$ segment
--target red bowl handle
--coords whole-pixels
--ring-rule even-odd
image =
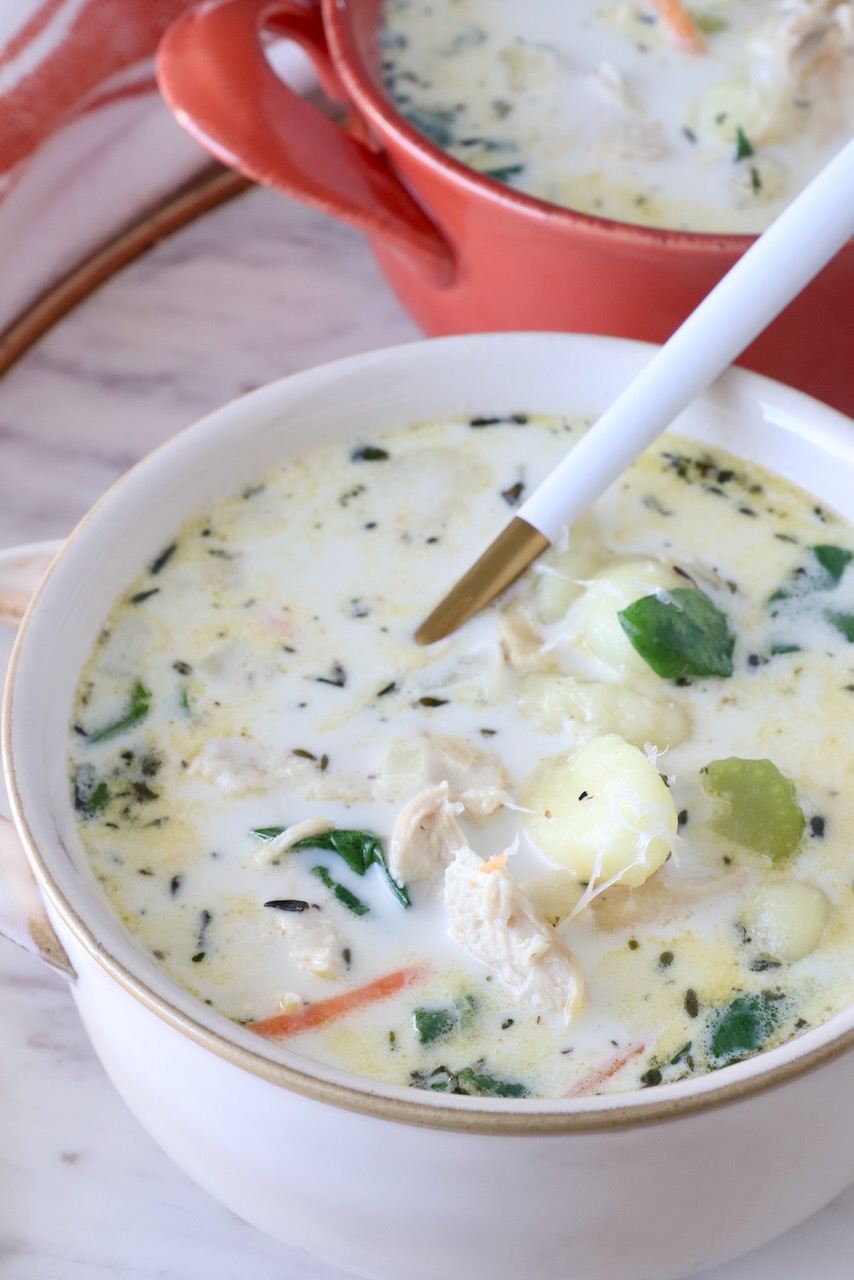
[[[403,250],[435,284],[448,284],[453,276],[453,254],[441,232],[395,176],[386,160],[283,83],[271,68],[264,51],[262,32],[265,27],[296,41],[312,59],[325,92],[339,102],[347,99],[333,67],[325,39],[319,8],[285,0],[208,0],[184,14],[169,28],[157,52],[157,75],[163,95],[181,125],[220,161],[261,183],[295,197]]]

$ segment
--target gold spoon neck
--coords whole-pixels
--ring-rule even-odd
[[[420,645],[431,644],[453,632],[490,602],[521,575],[525,570],[549,545],[549,540],[537,529],[518,516],[514,518],[418,628],[414,637]]]

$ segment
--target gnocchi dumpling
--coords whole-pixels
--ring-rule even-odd
[[[763,954],[772,960],[791,963],[804,957],[814,951],[829,920],[831,912],[829,901],[823,891],[813,884],[789,879],[778,879],[759,886],[746,901],[742,913],[742,922]]]
[[[618,882],[630,888],[639,886],[665,862],[675,842],[678,815],[667,787],[648,755],[615,733],[597,737],[569,754],[543,761],[527,786],[523,804],[531,811],[525,821],[532,840],[547,858],[572,872],[582,883],[601,885]]]
[[[797,128],[797,118],[784,82],[767,80],[761,88],[745,80],[724,80],[711,85],[698,97],[689,113],[687,124],[703,142],[718,142],[727,147],[735,147],[739,128],[752,144],[766,143]]]
[[[576,877],[563,868],[554,868],[529,879],[519,887],[533,906],[551,925],[555,927],[568,917],[577,905],[582,893],[582,887]]]
[[[643,597],[685,586],[686,580],[669,566],[653,560],[637,560],[624,562],[594,575],[583,594],[574,604],[567,615],[567,631],[563,638],[567,642],[580,645],[582,649],[622,676],[651,677],[650,667],[635,649],[623,630],[617,614],[630,604]]]
[[[600,568],[607,554],[592,516],[588,511],[572,525],[568,535],[568,544],[564,550],[549,550],[535,566],[530,601],[530,606],[536,618],[545,625],[559,621],[565,614],[570,605],[584,590],[584,581]]]
[[[549,732],[558,732],[568,721],[619,734],[638,748],[650,743],[660,750],[677,746],[688,737],[692,725],[687,711],[672,700],[653,697],[618,684],[578,680],[573,677],[535,671],[523,677],[519,684],[519,704],[521,709],[539,728]]]

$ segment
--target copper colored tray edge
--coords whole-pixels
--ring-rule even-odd
[[[252,183],[241,175],[216,165],[169,197],[160,206],[144,215],[75,267],[40,296],[0,335],[0,376],[6,373],[28,349],[75,306],[122,268],[160,240],[178,230],[196,218],[245,191]]]

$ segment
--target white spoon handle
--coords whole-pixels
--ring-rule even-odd
[[[582,513],[698,394],[704,390],[806,285],[854,233],[854,143],[852,139],[756,241],[651,360],[516,513],[551,542]],[[821,342],[821,333],[804,332],[803,342]],[[828,316],[828,323],[845,323],[844,318]]]

